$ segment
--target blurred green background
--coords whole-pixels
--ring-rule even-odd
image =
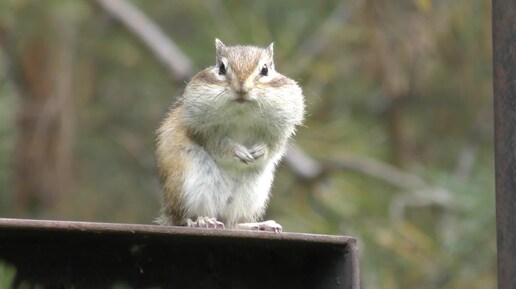
[[[305,125],[299,129],[294,141],[307,157],[323,169],[315,176],[299,175],[299,168],[284,162],[278,171],[267,216],[281,223],[286,231],[350,235],[360,239],[362,288],[494,288],[496,284],[491,44],[491,7],[489,0],[423,0],[221,1],[159,1],[129,0],[174,41],[194,65],[193,72],[214,64],[214,38],[218,37],[228,44],[248,43],[263,46],[275,41],[275,62],[278,71],[298,81],[304,89],[308,111]],[[168,107],[182,91],[185,82],[176,80],[138,38],[93,0],[73,1],[0,0],[0,217],[12,217],[151,224],[159,209],[160,191],[153,158],[154,132]]]

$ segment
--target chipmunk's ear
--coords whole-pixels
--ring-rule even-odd
[[[226,48],[226,47],[222,41],[217,38],[215,39],[215,43],[217,58],[222,55]]]
[[[273,56],[273,52],[274,42],[273,42],[265,49],[267,53],[270,57],[272,60]]]
[[[267,56],[268,54],[269,60],[269,64],[268,64],[272,70],[275,70],[273,55],[274,54],[273,52],[274,42],[273,42],[266,48],[265,49]]]
[[[218,66],[219,62],[220,64],[222,60],[221,61],[222,55],[226,54],[225,53],[226,47],[222,41],[217,38],[215,39],[216,55],[216,62]]]

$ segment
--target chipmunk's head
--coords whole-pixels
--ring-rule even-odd
[[[293,80],[275,71],[273,56],[273,43],[265,48],[245,45],[227,46],[216,38],[215,42],[216,50],[216,65],[207,68],[197,74],[187,86],[183,95],[183,101],[189,116],[193,120],[204,124],[217,123],[223,120],[227,122],[228,116],[232,117],[245,115],[247,120],[254,121],[261,120],[269,122],[288,123],[300,124],[303,117],[304,105],[302,91],[298,84]]]
[[[213,88],[217,87],[222,89],[218,95],[217,99],[220,100],[236,101],[238,103],[244,103],[255,100],[260,97],[263,93],[259,93],[281,75],[275,71],[273,57],[273,46],[272,42],[267,48],[261,48],[253,46],[242,45],[232,46],[226,46],[218,39],[215,40],[216,52],[216,64],[213,66],[201,72],[196,76],[197,80]]]
[[[246,46],[240,45],[227,47],[218,39],[215,40],[216,52],[216,64],[211,70],[212,74],[220,81],[226,84],[231,91],[235,100],[240,103],[251,100],[258,96],[252,90],[258,87],[263,86],[275,78],[276,73],[274,68],[273,53],[273,42],[265,49],[252,46]]]

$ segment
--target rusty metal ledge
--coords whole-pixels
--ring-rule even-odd
[[[126,288],[274,288],[336,288],[359,288],[358,245],[353,237],[292,233],[276,233],[232,230],[219,230],[149,225],[9,219],[0,219],[0,260],[15,267],[17,271],[16,287],[23,282],[41,285],[45,288],[111,288],[122,285]]]

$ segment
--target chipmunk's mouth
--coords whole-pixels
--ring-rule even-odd
[[[248,91],[241,90],[237,90],[235,93],[235,101],[241,104],[248,102],[251,100]]]
[[[243,98],[238,98],[234,100],[239,103],[244,103],[248,101],[247,99]]]

